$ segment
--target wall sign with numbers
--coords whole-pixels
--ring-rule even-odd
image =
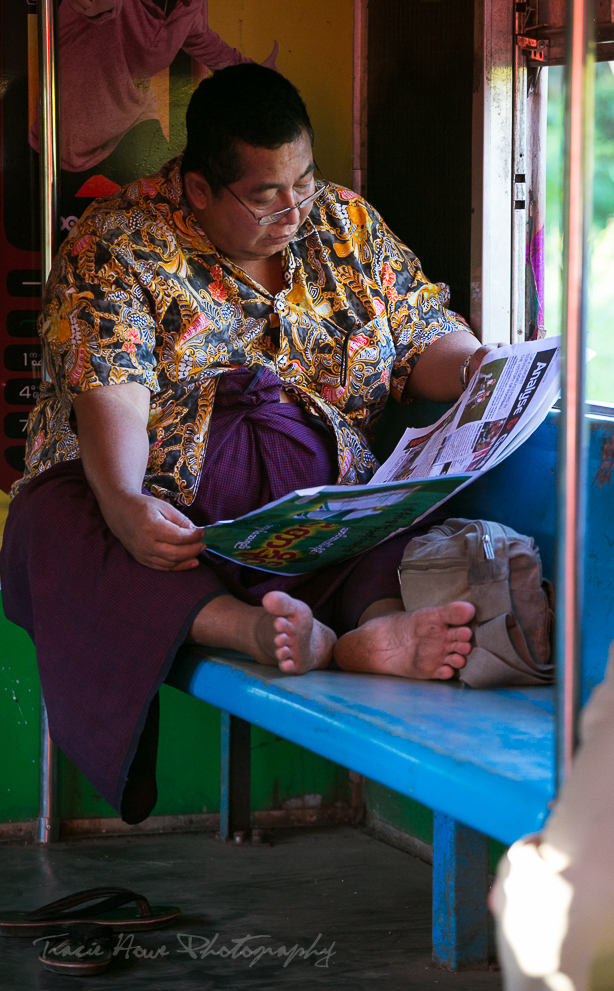
[[[29,147],[27,139],[32,100],[32,58],[33,26],[36,21],[36,6],[31,3],[9,3],[3,2],[1,42],[2,73],[7,85],[3,101],[2,128],[0,135],[0,151],[2,194],[0,198],[0,349],[1,353],[0,402],[0,489],[6,492],[23,471],[27,417],[37,398],[40,389],[41,347],[37,332],[37,321],[40,309],[41,285],[38,226],[38,179],[36,155]]]

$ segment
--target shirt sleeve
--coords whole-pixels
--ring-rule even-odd
[[[419,260],[389,229],[378,214],[370,208],[373,217],[376,246],[373,275],[378,291],[375,301],[381,313],[385,311],[395,344],[395,357],[390,390],[395,399],[401,401],[408,378],[421,353],[438,338],[456,331],[472,332],[466,321],[447,306],[450,297],[449,288],[443,283],[431,283],[423,272]]]
[[[57,256],[46,289],[40,327],[45,358],[57,395],[71,402],[74,396],[90,389],[105,385],[138,382],[154,392],[158,391],[155,354],[156,324],[151,305],[133,261],[93,235],[82,235],[76,240],[67,239]]]
[[[124,0],[115,0],[115,5],[110,9],[90,17],[77,11],[70,5],[69,0],[62,0],[59,10],[59,21],[61,27],[71,19],[75,19],[85,21],[95,25],[99,25],[118,18],[122,11],[124,4]]]
[[[182,47],[185,52],[199,62],[213,69],[218,69],[242,63],[251,63],[253,60],[244,56],[241,52],[227,44],[216,32],[210,29],[200,14],[194,29],[187,38]]]

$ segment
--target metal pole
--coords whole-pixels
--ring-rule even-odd
[[[40,147],[39,167],[41,228],[41,280],[43,287],[47,280],[57,247],[59,206],[58,184],[59,123],[56,60],[56,0],[38,0],[39,103]],[[39,815],[37,819],[36,840],[40,843],[54,842],[59,838],[59,818],[57,812],[56,748],[49,735],[47,711],[44,700],[41,695],[41,738]],[[49,380],[43,349],[42,366],[42,380]]]
[[[57,812],[57,748],[50,738],[46,706],[41,695],[41,736],[39,813],[36,826],[36,842],[41,843],[56,842],[59,838],[60,821]]]
[[[57,248],[58,234],[59,201],[58,192],[59,132],[58,97],[56,62],[56,47],[55,0],[38,0],[39,105],[40,131],[40,195],[41,217],[41,261],[43,286],[47,280]]]
[[[513,187],[514,37],[514,0],[475,0],[475,73],[473,108],[472,179],[471,294],[470,322],[483,343],[511,341],[512,249],[511,215]]]
[[[582,606],[583,602],[586,470],[584,395],[588,259],[587,239],[591,216],[591,190],[594,68],[594,44],[592,38],[594,0],[567,0],[567,24],[564,214],[562,329],[563,347],[562,419],[559,452],[557,564],[558,600],[556,631],[556,654],[558,689],[557,722],[557,780],[560,787],[569,773],[577,740],[577,723],[580,704],[579,688],[582,651]]]
[[[352,144],[352,189],[360,195],[366,196],[367,172],[366,166],[367,116],[367,0],[354,0],[353,11],[353,75]]]
[[[544,337],[546,332],[544,313],[545,265],[546,164],[548,66],[533,67],[533,78],[529,93],[527,108],[527,132],[528,156],[527,173],[529,198],[527,203],[530,234],[527,247],[527,272],[529,276],[526,299],[527,310],[525,332],[526,340]]]
[[[525,340],[527,239],[528,194],[527,157],[526,153],[527,135],[527,69],[525,53],[518,45],[514,45],[513,90],[513,193],[511,197],[512,235],[511,321],[511,343],[518,343]],[[517,19],[521,16],[516,14]]]

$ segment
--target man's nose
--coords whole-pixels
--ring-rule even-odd
[[[280,218],[278,222],[287,226],[294,226],[298,218],[300,218],[300,211],[296,204],[294,204],[287,208],[287,212]],[[297,217],[294,215],[297,214]]]
[[[281,223],[289,221],[293,223],[296,219],[294,215],[296,212],[300,213],[297,207],[297,201],[293,191],[288,190],[282,193],[282,200],[281,209],[285,209],[288,211],[280,219]]]

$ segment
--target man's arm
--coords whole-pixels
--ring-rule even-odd
[[[197,556],[203,549],[202,528],[197,528],[178,510],[168,502],[142,494],[142,488],[149,452],[147,425],[149,410],[149,390],[144,386],[134,382],[91,389],[74,397],[73,404],[77,420],[79,446],[86,477],[95,495],[107,525],[138,562],[157,570],[184,570],[198,566]]]
[[[117,0],[69,0],[70,5],[76,13],[82,14],[90,18],[96,18],[101,14],[114,9],[117,4]]]
[[[442,402],[450,402],[458,399],[462,391],[460,376],[461,369],[468,356],[472,356],[468,369],[467,381],[476,372],[485,356],[503,344],[483,345],[470,333],[461,330],[443,335],[436,339],[422,352],[408,378],[403,393],[403,398],[422,398]]]

